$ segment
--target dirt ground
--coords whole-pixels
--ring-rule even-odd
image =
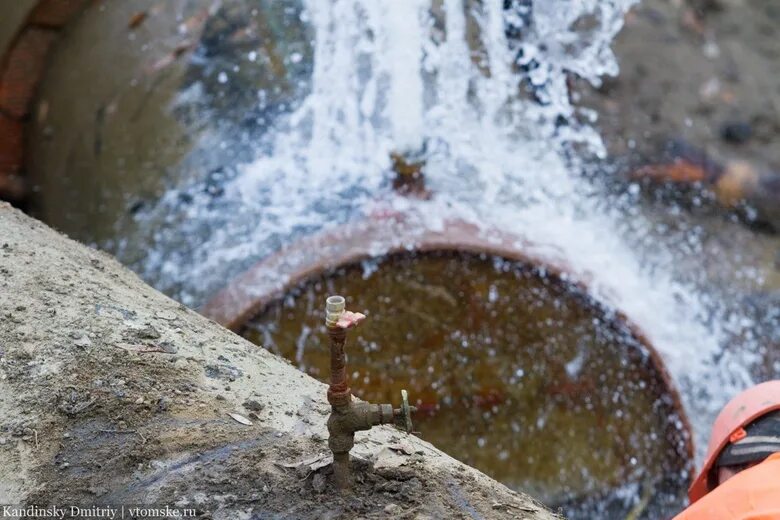
[[[581,103],[596,108],[600,115],[599,126],[612,156],[642,156],[646,159],[658,156],[660,149],[669,139],[681,139],[721,160],[729,158],[745,158],[773,171],[780,171],[780,36],[780,4],[758,0],[643,0],[628,13],[624,27],[613,45],[620,67],[618,78],[607,78],[601,88],[592,90],[583,89]]]
[[[539,504],[443,454],[424,441],[384,426],[356,436],[354,492],[339,496],[332,491],[327,446],[325,386],[295,369],[287,362],[250,343],[152,289],[110,257],[68,239],[3,203],[0,207],[0,455],[0,504],[147,504],[194,507],[202,518],[555,518]]]
[[[718,201],[710,181],[702,183],[641,183],[640,205],[642,213],[663,230],[658,237],[648,239],[681,244],[675,262],[701,274],[702,282],[709,287],[719,287],[734,300],[746,300],[736,306],[771,306],[780,289],[780,101],[780,4],[758,0],[643,0],[627,13],[625,24],[612,46],[619,62],[620,76],[606,79],[599,89],[574,79],[572,96],[576,104],[595,109],[599,115],[596,125],[609,152],[607,162],[615,167],[617,189],[628,190],[640,166],[666,164],[683,155],[713,170],[743,162],[762,179],[751,191],[748,204],[731,207]],[[692,252],[682,245],[692,232],[701,248]],[[777,336],[777,326],[769,326],[765,334]]]
[[[604,139],[612,163],[616,162],[619,178],[635,180],[638,167],[669,162],[680,157],[691,158],[711,174],[744,161],[756,180],[741,181],[747,205],[729,202],[726,209],[738,208],[733,214],[753,225],[776,232],[780,227],[780,84],[779,7],[776,3],[756,0],[643,0],[626,15],[624,27],[612,45],[620,66],[619,77],[605,79],[601,87],[594,88],[580,80],[573,80],[572,97],[576,104],[595,109],[599,115],[597,126]],[[704,188],[695,185],[688,189],[680,182],[663,194],[687,206],[699,206],[713,197],[709,190],[716,181],[710,178],[703,182]],[[728,185],[724,184],[716,198],[730,199]]]

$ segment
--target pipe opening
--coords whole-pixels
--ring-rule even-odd
[[[296,362],[301,369],[323,381],[328,375],[328,347],[319,312],[325,295],[337,292],[349,298],[351,309],[368,314],[367,321],[352,334],[348,350],[352,393],[369,402],[392,402],[402,388],[408,388],[412,405],[419,407],[414,422],[424,439],[515,489],[531,493],[553,507],[561,507],[569,518],[626,517],[635,505],[629,496],[647,497],[646,518],[662,517],[683,505],[690,460],[690,439],[683,411],[660,363],[619,314],[594,302],[585,291],[533,266],[499,257],[449,251],[414,254],[398,253],[376,261],[349,263],[300,281],[244,325],[243,336]]]

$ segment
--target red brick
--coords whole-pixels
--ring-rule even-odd
[[[85,7],[87,0],[41,0],[30,15],[29,22],[31,24],[55,28],[61,28],[66,24],[79,12]]]
[[[23,138],[24,126],[22,122],[4,115],[0,113],[0,198],[8,200],[20,200],[24,194],[24,184],[19,174],[22,168],[23,160]]]
[[[5,174],[15,174],[21,169],[23,160],[23,138],[24,126],[22,122],[0,114],[0,175]]]
[[[51,30],[28,27],[15,42],[6,59],[4,68],[0,77],[0,109],[14,117],[21,118],[29,113],[30,104],[43,73],[46,63],[49,49],[57,33]]]
[[[0,174],[0,200],[4,200],[16,203],[23,202],[27,194],[27,186],[23,178],[17,175],[6,175]]]

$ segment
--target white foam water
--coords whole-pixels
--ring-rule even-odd
[[[171,255],[168,231],[158,233],[144,266],[146,277],[189,304],[197,304],[247,264],[273,252],[299,235],[367,216],[379,206],[405,211],[411,202],[394,194],[389,184],[391,151],[422,155],[426,159],[425,176],[434,199],[414,204],[432,228],[449,218],[468,219],[487,229],[507,230],[531,242],[540,253],[565,259],[573,276],[587,280],[594,297],[624,311],[656,345],[683,394],[701,454],[712,417],[731,393],[750,382],[747,359],[711,361],[720,352],[730,324],[711,318],[718,304],[686,281],[661,243],[652,248],[639,248],[624,236],[649,226],[639,214],[606,203],[600,189],[579,173],[578,160],[569,153],[574,143],[596,157],[605,153],[593,128],[576,122],[593,116],[570,104],[566,74],[576,74],[596,84],[604,74],[617,74],[617,63],[609,48],[634,0],[573,0],[515,1],[507,8],[502,0],[469,1],[465,0],[309,0],[301,18],[314,28],[314,59],[309,95],[267,133],[262,152],[225,185],[225,205],[216,210],[196,201],[177,223],[177,233],[194,236],[185,253]],[[170,193],[161,205],[176,205],[176,194]]]

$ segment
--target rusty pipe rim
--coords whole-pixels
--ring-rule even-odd
[[[690,475],[693,468],[694,452],[692,428],[677,388],[661,356],[642,329],[614,304],[596,299],[588,288],[587,276],[574,276],[565,261],[512,234],[496,230],[484,230],[479,226],[460,219],[449,220],[434,228],[411,212],[403,215],[396,214],[371,217],[357,223],[344,225],[334,230],[325,230],[303,238],[251,266],[210,299],[199,311],[207,317],[236,332],[271,303],[277,300],[290,290],[327,271],[343,266],[404,253],[454,252],[464,254],[493,256],[534,267],[546,277],[579,290],[598,311],[608,315],[627,330],[643,348],[666,390],[679,422],[680,439],[684,444],[682,452],[687,458],[686,469]]]

